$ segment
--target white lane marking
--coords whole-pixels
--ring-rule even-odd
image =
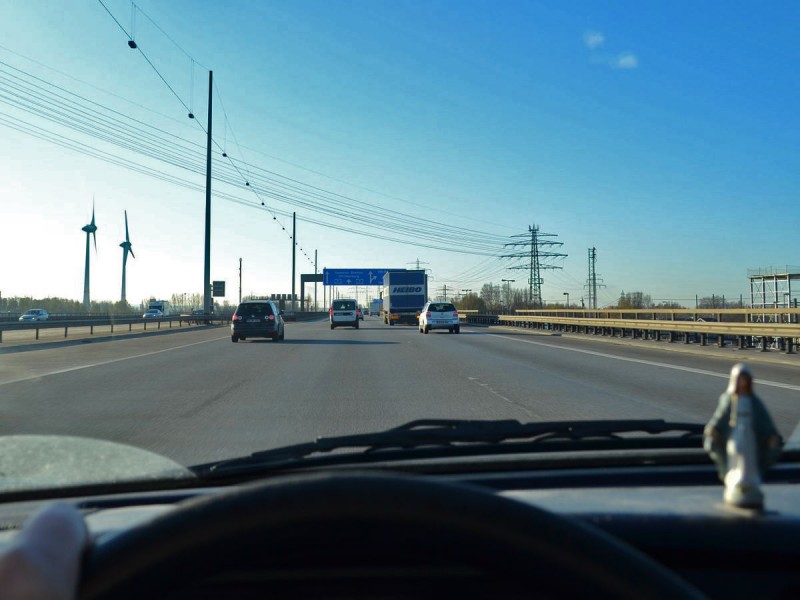
[[[581,349],[548,344],[531,340],[525,340],[498,334],[486,334],[491,336],[555,349],[592,355],[617,360],[682,371],[725,379],[729,379],[729,374],[713,372],[706,370],[641,359],[631,358],[603,352]],[[762,385],[786,389],[794,391],[800,391],[800,386],[791,384],[760,379],[756,379],[757,385]]]
[[[42,378],[45,377],[105,365],[132,359],[140,358],[189,347],[211,342],[227,339],[227,336],[216,338],[153,351],[140,354],[101,361],[93,363],[60,369],[1,382],[0,386]]]

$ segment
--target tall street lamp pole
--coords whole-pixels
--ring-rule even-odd
[[[209,71],[208,121],[207,126],[207,145],[206,168],[205,211],[204,279],[203,300],[203,309],[206,314],[210,314],[213,310],[213,302],[210,277],[210,248],[211,226],[211,176],[212,154],[212,102],[213,80],[213,72]]]
[[[319,310],[317,302],[317,282],[315,279],[314,286],[314,310],[317,311]],[[318,257],[318,251],[319,250],[315,249],[314,256],[314,272],[316,276],[318,273],[317,261]]]
[[[291,310],[294,315],[295,309],[295,296],[296,250],[297,246],[296,237],[296,212],[292,212],[292,271],[291,294]]]
[[[471,290],[473,289],[462,289],[461,292],[464,297],[473,291]]]
[[[511,282],[515,282],[515,279],[502,279],[501,281],[506,283],[507,294],[506,301],[509,305],[509,308],[511,303],[510,300],[510,284]]]

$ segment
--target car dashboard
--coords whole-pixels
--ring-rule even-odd
[[[485,467],[451,472],[441,465],[435,471],[409,476],[468,485],[590,525],[637,549],[686,580],[710,598],[800,598],[800,536],[799,467],[791,463],[776,466],[765,484],[766,510],[761,513],[727,508],[722,501],[722,488],[711,465],[704,464],[527,469],[491,471]],[[259,598],[269,591],[300,597],[331,597],[410,598],[451,596],[455,593],[469,597],[517,596],[498,590],[496,581],[458,565],[395,564],[357,565],[338,563],[333,555],[329,564],[311,563],[301,568],[274,568],[258,558],[231,569],[189,583],[169,598]],[[171,512],[188,500],[221,495],[245,484],[90,495],[61,498],[82,510],[96,545],[102,546],[119,534]],[[8,544],[25,519],[48,501],[44,499],[0,503],[0,548]],[[534,597],[549,597],[544,591]]]

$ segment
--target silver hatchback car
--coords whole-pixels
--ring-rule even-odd
[[[30,309],[23,314],[19,317],[18,321],[22,322],[33,321],[41,321],[49,319],[49,315],[47,311],[43,309]]]
[[[458,313],[454,305],[448,302],[428,302],[422,309],[419,318],[419,332],[427,334],[432,329],[447,329],[451,333],[460,333],[460,322]]]

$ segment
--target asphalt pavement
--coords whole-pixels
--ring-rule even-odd
[[[232,345],[227,327],[215,327],[167,331],[162,334],[58,344],[0,352],[0,435],[19,433],[77,435],[111,440],[145,448],[189,465],[313,439],[320,435],[335,435],[383,429],[421,418],[518,419],[522,421],[625,418],[659,418],[706,423],[727,383],[727,373],[739,356],[680,352],[628,344],[612,344],[586,337],[542,335],[503,328],[463,328],[459,335],[436,331],[424,336],[413,327],[384,325],[379,319],[368,317],[358,330],[342,327],[330,331],[327,321],[286,323],[286,341],[249,340]],[[788,437],[800,419],[800,370],[793,365],[761,362],[753,365],[757,391],[766,402],[783,434]]]

